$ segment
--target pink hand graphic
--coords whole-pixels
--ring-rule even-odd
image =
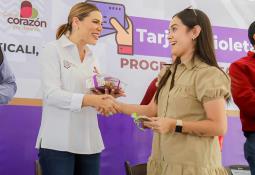
[[[118,19],[112,18],[111,17],[110,22],[114,28],[117,32],[115,38],[118,45],[118,54],[122,54],[133,55],[133,26],[132,22],[128,16],[126,16],[127,21],[128,23],[128,27],[127,29],[123,28],[121,24],[116,20]]]

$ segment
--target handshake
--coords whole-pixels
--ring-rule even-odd
[[[103,101],[104,100],[102,104],[101,102],[101,106],[97,107],[96,110],[97,110],[99,114],[101,114],[105,116],[114,115],[112,114],[120,113],[122,112],[121,107],[121,103],[115,100],[115,99],[112,95],[108,95],[106,94],[102,96]]]
[[[107,94],[91,94],[85,95],[83,100],[84,106],[90,106],[95,107],[98,112],[99,113],[105,116],[114,115],[112,114],[120,113],[121,111],[121,104],[115,100],[116,93],[113,94],[115,95]],[[117,96],[124,96],[124,94],[119,94],[118,92]],[[100,93],[102,92],[97,92]]]

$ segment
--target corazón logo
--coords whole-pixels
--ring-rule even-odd
[[[21,3],[20,16],[22,18],[29,18],[34,19],[38,16],[38,12],[37,9],[33,8],[31,3],[28,1],[24,1]]]
[[[20,9],[20,13],[19,17],[8,17],[7,20],[8,23],[16,26],[15,28],[19,29],[23,29],[18,27],[21,26],[23,26],[25,30],[37,30],[40,28],[45,28],[47,27],[47,23],[46,21],[42,21],[38,18],[39,14],[37,9],[33,7],[32,3],[28,1],[22,1],[21,4]]]

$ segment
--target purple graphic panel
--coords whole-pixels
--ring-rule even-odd
[[[168,42],[167,38],[168,32],[169,21],[165,20],[160,20],[145,18],[135,17],[131,17],[134,27],[133,33],[134,35],[134,53],[137,55],[156,56],[161,57],[165,57],[169,58],[171,54],[171,49]],[[238,58],[245,56],[248,50],[252,48],[251,44],[249,42],[247,34],[247,30],[241,29],[222,27],[213,27],[213,31],[214,43],[217,57],[218,61],[225,62],[232,62]]]
[[[169,22],[165,20],[161,20],[145,18],[135,17],[131,17],[132,23],[133,21],[134,47],[134,53],[137,55],[155,56],[164,57],[170,57],[170,50],[169,43],[167,39],[168,28]]]
[[[123,115],[115,115],[115,116],[108,118],[103,117],[99,117],[99,122],[101,131],[106,148],[103,152],[101,162],[101,175],[107,175],[112,174],[125,175],[124,165],[124,161],[128,160],[132,164],[148,162],[147,161],[150,154],[152,138],[152,132],[148,130],[144,132],[137,129],[133,121],[129,116]]]
[[[33,107],[11,106],[0,106],[0,175],[15,175],[19,174],[26,175],[34,175],[35,171],[35,163],[34,161],[37,157],[37,152],[34,147],[40,123],[41,115],[41,107]]]
[[[214,43],[218,60],[218,61],[225,62],[233,62],[233,61],[246,55],[246,54],[252,47],[252,46],[249,42],[248,37],[247,30],[241,29],[222,27],[213,27],[214,39]]]
[[[37,158],[37,152],[34,147],[40,123],[41,107],[4,106],[0,106],[0,111],[0,134],[0,175],[15,175],[19,174],[26,175],[34,175],[35,170],[34,167],[34,162]],[[142,132],[136,128],[131,118],[124,115],[117,115],[107,118],[99,116],[99,123],[106,149],[102,152],[101,167],[101,175],[107,175],[112,174],[125,175],[124,166],[124,161],[128,160],[133,164],[146,162],[150,154],[152,133],[149,131]],[[224,139],[223,152],[223,165],[238,164],[247,164],[244,159],[243,150],[243,146],[244,138],[241,130],[239,117],[228,117],[228,132]]]
[[[35,171],[35,161],[37,158],[37,151],[35,148],[35,144],[40,124],[41,116],[41,107],[10,106],[0,106],[0,156],[0,175],[15,175],[19,174],[26,175],[34,175]],[[125,115],[117,115],[107,118],[99,116],[99,123],[106,149],[103,151],[101,159],[101,175],[117,174],[124,175],[124,161],[128,160],[131,163],[146,162],[150,153],[152,133],[148,130],[144,132],[138,130],[130,117]]]
[[[103,25],[103,30],[101,34],[101,37],[111,34],[116,32],[116,31],[111,24],[110,21],[111,18],[115,18],[124,29],[127,27],[127,22],[125,18],[125,6],[122,4],[105,2],[93,1],[89,0],[85,2],[87,2],[92,4],[98,7],[98,8],[101,12],[103,16],[103,22],[102,27]]]
[[[242,131],[240,119],[239,117],[229,117],[228,120],[228,130],[224,138],[223,146],[222,159],[223,164],[226,166],[235,164],[246,165],[248,164],[244,158],[243,145],[245,141],[245,138]]]

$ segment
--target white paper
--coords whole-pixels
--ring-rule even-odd
[[[235,175],[251,175],[251,172],[248,170],[237,170],[231,169],[232,174]]]

